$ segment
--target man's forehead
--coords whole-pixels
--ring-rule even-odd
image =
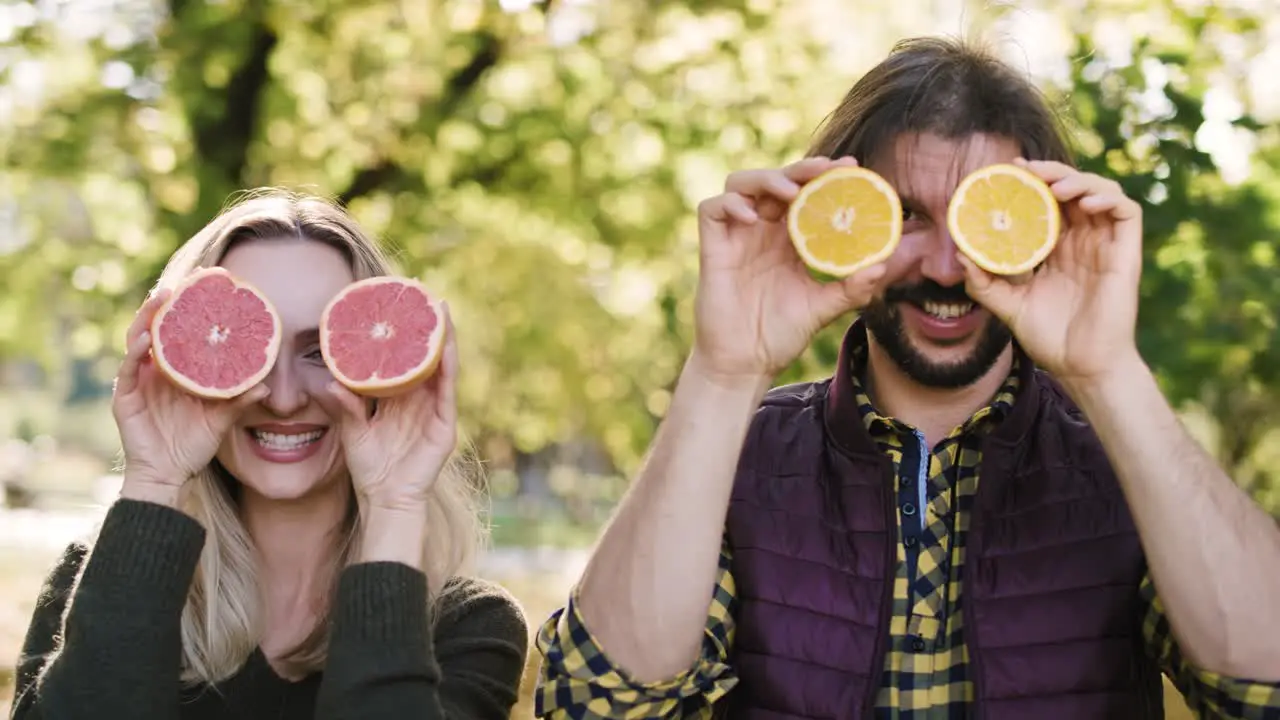
[[[944,204],[949,201],[951,194],[964,176],[982,167],[1010,161],[1018,155],[1018,144],[1010,138],[977,134],[959,138],[946,138],[930,133],[912,133],[899,136],[895,141],[891,152],[883,153],[871,167],[883,176],[906,201],[929,205]]]

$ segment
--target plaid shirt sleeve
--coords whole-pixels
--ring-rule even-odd
[[[708,614],[700,656],[690,669],[671,679],[652,683],[639,683],[630,679],[624,671],[611,663],[586,626],[576,604],[576,591],[566,607],[556,612],[540,628],[536,642],[543,659],[539,684],[535,692],[535,715],[558,720],[591,720],[614,718],[627,720],[670,719],[676,718],[706,720],[712,717],[713,704],[724,696],[738,681],[727,664],[734,635],[735,584],[730,569],[730,549],[724,544],[720,555],[717,579]]]
[[[1143,633],[1150,651],[1157,660],[1162,670],[1182,694],[1189,707],[1197,717],[1218,720],[1280,720],[1280,684],[1227,677],[1197,668],[1184,658],[1178,648],[1153,581],[1148,574],[1140,585],[1140,593],[1144,606]]]

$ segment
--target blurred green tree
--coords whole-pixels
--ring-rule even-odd
[[[696,257],[692,209],[732,169],[794,160],[823,114],[927,0],[884,11],[881,4],[728,0],[664,3],[273,0],[122,0],[104,5],[8,2],[0,58],[0,149],[0,287],[0,358],[36,357],[65,374],[68,355],[95,360],[102,379],[113,373],[123,328],[168,255],[242,188],[279,184],[336,197],[397,250],[402,267],[450,298],[459,322],[466,368],[462,397],[469,430],[489,456],[511,464],[546,464],[549,452],[589,459],[603,471],[634,469],[661,415],[688,344]],[[1046,85],[1078,126],[1083,166],[1115,177],[1147,204],[1148,268],[1143,287],[1142,346],[1175,402],[1195,401],[1221,423],[1217,451],[1278,508],[1277,483],[1257,453],[1276,423],[1276,232],[1280,222],[1280,129],[1253,120],[1245,107],[1222,122],[1258,148],[1249,181],[1231,184],[1197,140],[1206,125],[1205,100],[1224,82],[1248,99],[1240,64],[1262,46],[1264,17],[1217,4],[1080,0],[1034,11],[1069,25],[1073,38],[1063,83]],[[1139,17],[1157,29],[1120,53],[1095,48],[1100,24]],[[782,380],[829,373],[841,327],[832,327]],[[1033,11],[988,11],[990,25]]]

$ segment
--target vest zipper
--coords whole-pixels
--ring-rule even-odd
[[[973,612],[973,591],[975,587],[974,577],[980,560],[979,546],[981,525],[985,512],[982,501],[984,485],[981,480],[982,475],[995,476],[984,471],[993,466],[990,461],[993,456],[990,442],[985,438],[981,444],[979,489],[974,499],[973,508],[966,544],[966,560],[961,579],[963,592],[967,598],[961,610],[965,632],[965,642],[969,655],[969,668],[973,690],[973,703],[969,714],[970,720],[981,720],[985,715],[984,706],[981,701],[982,693],[981,681],[983,669]],[[987,497],[992,497],[990,483],[986,483]]]
[[[971,682],[973,687],[973,701],[969,715],[970,720],[981,720],[985,716],[983,703],[981,701],[981,683],[982,671],[981,654],[974,639],[975,635],[973,622],[972,603],[967,601],[961,611],[965,625],[965,641],[969,654],[969,669],[972,674]],[[967,588],[972,586],[970,568],[974,562],[969,558],[963,573],[965,577],[961,580]],[[970,524],[970,534],[976,525]]]
[[[1138,645],[1135,656],[1138,664],[1140,705],[1143,718],[1149,720],[1158,720],[1164,717],[1163,688],[1163,675],[1153,660],[1149,659],[1143,646],[1142,632],[1139,626],[1136,645]]]
[[[872,666],[868,678],[868,684],[861,715],[864,720],[871,720],[874,716],[876,698],[880,687],[892,617],[893,591],[896,568],[898,539],[897,538],[896,478],[891,463],[881,472],[884,482],[882,487],[886,488],[885,501],[886,535],[890,538],[886,545],[885,568],[886,576],[881,601],[879,627],[872,655]]]

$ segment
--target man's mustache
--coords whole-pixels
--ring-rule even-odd
[[[945,303],[966,303],[972,301],[965,292],[963,283],[951,286],[943,286],[931,280],[925,280],[909,285],[897,285],[886,289],[883,299],[885,303],[905,302],[920,305],[926,302]]]

